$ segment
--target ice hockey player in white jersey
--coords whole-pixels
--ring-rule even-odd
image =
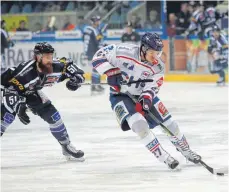
[[[136,45],[122,43],[117,45],[112,44],[98,50],[94,57],[92,62],[93,68],[97,70],[101,75],[106,73],[107,77],[107,81],[110,86],[110,100],[112,108],[123,131],[128,131],[130,129],[138,135],[143,145],[148,149],[150,153],[153,153],[158,160],[168,165],[169,168],[174,169],[178,166],[179,162],[176,160],[163,148],[158,140],[150,130],[159,125],[147,115],[147,111],[151,111],[160,121],[164,123],[175,136],[169,136],[170,140],[179,151],[190,161],[197,164],[201,159],[201,157],[191,150],[183,133],[179,129],[178,124],[172,119],[170,114],[162,102],[157,95],[164,78],[164,64],[160,58],[162,52],[163,44],[161,38],[156,34],[146,33],[142,38],[140,47]],[[121,84],[125,81],[129,82],[143,79],[153,79],[153,82],[147,82],[128,85]],[[135,104],[132,99],[128,96],[126,91],[137,98],[138,98],[138,102]]]

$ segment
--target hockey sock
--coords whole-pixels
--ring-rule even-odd
[[[219,71],[219,75],[221,79],[222,78],[224,81],[225,77],[225,73],[223,69]]]
[[[66,143],[66,144],[70,142],[69,139],[69,137],[65,126],[61,118],[60,120],[59,120],[54,124],[50,124],[50,130],[53,136],[62,144]]]
[[[150,152],[154,154],[156,158],[158,158],[159,161],[164,162],[169,156],[169,155],[162,147],[157,139],[153,134],[154,133],[149,132],[149,134],[145,137],[141,139],[141,141],[146,147]]]
[[[168,136],[173,145],[177,148],[182,148],[182,149],[186,148],[190,148],[189,147],[188,143],[183,133],[181,133],[177,123],[174,121],[170,121],[170,122],[167,126],[167,128],[175,135],[173,136]]]
[[[100,76],[97,71],[93,69],[92,74],[92,84],[99,84],[100,82]]]

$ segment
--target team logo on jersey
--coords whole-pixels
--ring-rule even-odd
[[[20,90],[24,90],[24,86],[15,78],[13,78],[8,82],[15,84],[19,89]]]
[[[53,83],[57,82],[60,76],[48,76],[46,82],[47,83]]]

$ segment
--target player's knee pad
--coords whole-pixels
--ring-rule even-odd
[[[145,118],[140,113],[136,113],[134,114],[127,119],[127,121],[129,125],[129,126],[135,133],[139,135],[140,138],[142,138],[146,137],[149,133],[150,129],[149,131],[149,126]]]
[[[181,134],[180,131],[179,127],[176,121],[175,121],[170,118],[170,119],[166,121],[163,123],[175,136],[179,138]]]

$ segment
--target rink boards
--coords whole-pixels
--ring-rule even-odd
[[[178,55],[180,59],[175,60],[175,63],[179,69],[170,72],[170,60],[168,56],[169,51],[168,48],[168,44],[167,42],[164,51],[165,55],[167,55],[166,60],[165,69],[166,73],[165,78],[166,81],[177,82],[216,82],[218,78],[218,75],[209,74],[208,66],[208,62],[204,55],[200,58],[204,62],[205,66],[200,65],[202,72],[200,70],[197,75],[197,73],[189,73],[185,72],[185,66],[181,67],[180,65],[183,61],[184,66],[184,60],[186,53],[184,52],[178,52],[174,55]],[[80,41],[60,41],[56,42],[50,42],[55,49],[56,53],[55,57],[68,57],[73,59],[86,73],[86,79],[89,80],[91,76],[90,74],[92,69],[89,62],[86,58],[83,50],[83,43]],[[5,53],[7,67],[12,67],[17,65],[21,62],[32,58],[33,54],[33,48],[37,42],[30,41],[32,42],[17,42],[13,48],[8,49]],[[117,41],[109,41],[108,44],[116,43],[120,43]],[[105,80],[105,76],[102,76],[102,80]],[[228,74],[226,78],[228,81]],[[197,64],[194,62],[195,66]],[[190,69],[193,70],[195,69]]]

